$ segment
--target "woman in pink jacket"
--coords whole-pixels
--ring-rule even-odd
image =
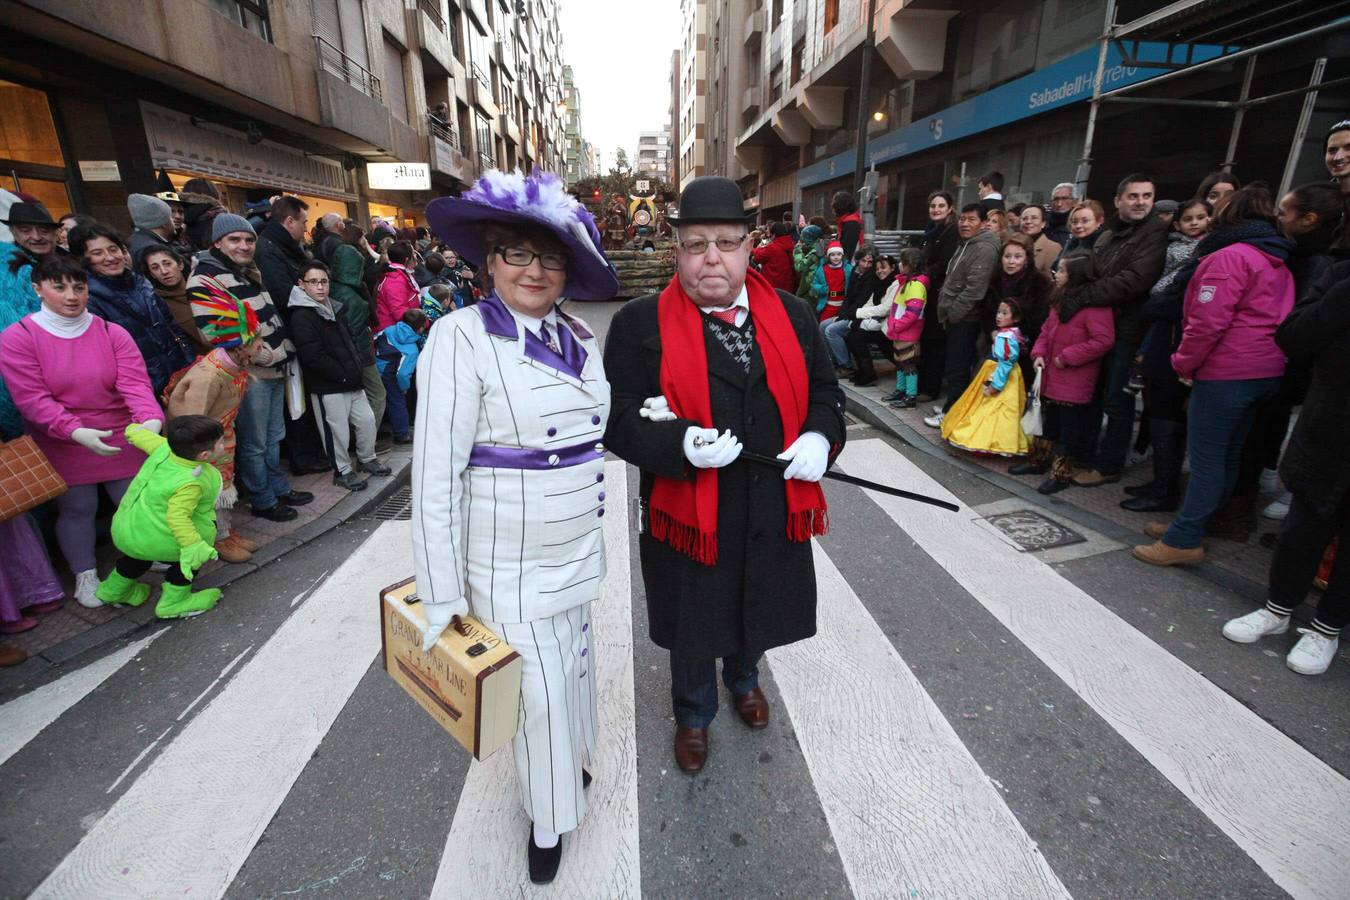
[[[45,260],[33,268],[32,279],[42,307],[0,333],[0,370],[29,433],[70,489],[57,500],[56,536],[64,558],[76,576],[75,597],[84,606],[97,609],[103,605],[93,594],[98,585],[95,554],[95,520],[100,484],[117,503],[146,458],[143,452],[129,446],[122,432],[129,423],[138,422],[157,432],[165,417],[152,392],[144,360],[130,335],[121,327],[89,313],[87,274],[74,257],[58,255]]]
[[[376,314],[377,332],[401,321],[404,311],[420,308],[420,289],[412,273],[414,251],[410,242],[398,241],[388,247],[390,270],[383,277],[377,289]]]
[[[1044,437],[1054,442],[1052,463],[1033,461],[1009,469],[1012,474],[1051,474],[1037,487],[1040,493],[1049,495],[1063,490],[1072,484],[1075,459],[1081,459],[1090,452],[1094,428],[1090,407],[1104,356],[1115,345],[1114,311],[1107,307],[1082,307],[1074,298],[1093,278],[1094,270],[1092,254],[1085,250],[1072,252],[1061,259],[1055,276],[1056,288],[1051,300],[1051,309],[1032,350],[1033,366],[1041,375]]]
[[[1156,543],[1134,548],[1134,557],[1154,565],[1195,564],[1205,558],[1201,543],[1209,518],[1228,501],[1238,478],[1243,446],[1259,406],[1277,394],[1287,359],[1275,342],[1275,332],[1294,305],[1294,280],[1285,263],[1292,245],[1277,232],[1274,202],[1264,186],[1252,185],[1229,194],[1215,213],[1213,234],[1206,244],[1219,244],[1200,259],[1185,291],[1182,341],[1172,356],[1172,364],[1182,382],[1193,385],[1189,403],[1187,448],[1191,463],[1191,475],[1181,508],[1170,525],[1151,523],[1144,530]]]

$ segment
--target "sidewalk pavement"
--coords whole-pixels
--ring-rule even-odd
[[[1170,513],[1138,513],[1121,509],[1118,504],[1127,497],[1123,487],[1152,479],[1151,459],[1132,459],[1120,482],[1092,488],[1073,487],[1052,496],[1040,495],[1035,488],[1045,476],[1012,476],[1006,470],[1017,460],[957,450],[942,441],[939,430],[925,425],[922,419],[933,414],[932,401],[912,410],[895,410],[880,400],[894,388],[890,367],[880,364],[877,384],[860,388],[841,380],[851,414],[889,433],[918,450],[941,459],[1032,504],[1040,506],[1128,546],[1152,543],[1140,530],[1148,521],[1170,521]],[[1258,517],[1256,529],[1245,542],[1210,538],[1205,541],[1206,559],[1202,565],[1184,569],[1260,603],[1264,601],[1272,551],[1259,544],[1260,534],[1278,531],[1280,523]],[[1277,494],[1261,497],[1257,510],[1275,499]]]
[[[290,478],[293,488],[314,493],[314,502],[297,508],[298,518],[282,524],[254,517],[243,502],[232,510],[231,522],[236,531],[262,545],[249,562],[232,564],[212,560],[201,569],[195,584],[199,587],[223,587],[299,548],[346,521],[356,518],[390,497],[409,480],[413,446],[395,446],[380,459],[393,470],[392,475],[369,479],[367,490],[355,492],[333,485],[331,472]],[[122,637],[155,621],[153,600],[137,608],[113,607],[86,610],[68,594],[66,602],[59,611],[38,617],[39,626],[25,633],[0,638],[6,644],[28,652],[29,660],[0,674],[0,687],[14,679],[25,680],[48,667],[62,663],[93,648]],[[118,554],[107,542],[100,547],[99,560],[101,573],[111,568]],[[67,582],[69,573],[60,573]]]

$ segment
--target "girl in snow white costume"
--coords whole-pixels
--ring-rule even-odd
[[[430,649],[454,616],[472,613],[523,657],[520,728],[512,744],[523,805],[532,822],[527,847],[530,878],[538,884],[553,880],[561,857],[561,835],[578,827],[586,810],[585,789],[591,777],[582,769],[596,749],[596,694],[590,603],[598,598],[605,570],[602,522],[605,498],[603,438],[611,399],[595,337],[585,324],[558,308],[560,298],[608,300],[618,287],[591,216],[566,191],[556,175],[490,172],[461,197],[434,199],[425,210],[430,226],[451,248],[490,275],[494,289],[482,302],[441,317],[433,328],[418,363],[417,437],[412,471],[414,552],[418,590],[429,622],[424,645]]]

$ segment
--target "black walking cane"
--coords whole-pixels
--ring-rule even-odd
[[[823,477],[878,492],[938,507],[955,512],[961,510],[958,505],[937,498],[892,487],[827,469]],[[743,449],[738,458],[782,470],[788,468],[789,462],[768,456],[751,452]]]
[[[907,491],[837,472],[826,470],[824,477],[870,490],[938,507],[958,513],[961,507],[947,501],[925,495]],[[790,462],[742,449],[738,458],[785,471]],[[693,441],[695,448],[707,444],[701,436],[696,436]]]

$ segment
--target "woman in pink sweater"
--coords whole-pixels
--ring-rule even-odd
[[[1156,543],[1136,547],[1132,554],[1143,562],[1164,566],[1199,563],[1205,557],[1201,543],[1209,518],[1227,502],[1237,482],[1243,447],[1259,407],[1278,393],[1287,358],[1275,342],[1275,332],[1294,306],[1294,280],[1285,263],[1293,245],[1277,232],[1274,201],[1262,185],[1250,185],[1225,197],[1215,214],[1212,234],[1201,244],[1202,256],[1187,286],[1184,300],[1182,340],[1170,360],[1182,383],[1193,385],[1187,415],[1187,446],[1192,472],[1181,508],[1170,525],[1151,523],[1144,530]]]
[[[376,316],[377,332],[401,321],[403,313],[410,309],[420,308],[420,289],[412,273],[414,262],[414,252],[411,244],[401,241],[390,244],[388,251],[390,269],[383,277],[377,289]]]
[[[95,518],[100,484],[117,503],[146,457],[127,443],[122,430],[133,421],[158,431],[164,415],[152,392],[145,364],[136,344],[124,329],[89,313],[87,274],[71,256],[54,256],[33,267],[32,279],[42,307],[0,333],[0,370],[29,433],[70,488],[58,500],[57,539],[68,565],[76,576],[76,599],[89,609],[103,606],[93,594],[98,585],[95,555]]]

